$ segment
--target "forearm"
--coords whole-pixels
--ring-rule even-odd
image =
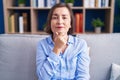
[[[79,66],[77,66],[76,75],[75,80],[89,80],[90,79],[89,70],[89,60],[87,63],[83,64],[79,64]]]
[[[89,54],[87,50],[88,49],[87,45],[83,45],[83,48],[81,52],[79,53],[77,63],[76,76],[76,80],[89,80],[90,78],[89,71],[90,59]]]
[[[43,59],[40,57],[37,58],[37,73],[40,80],[44,80],[42,79],[47,80],[48,80],[52,78],[56,71],[56,69],[55,69],[59,64],[59,57],[54,53],[53,52],[49,53],[49,55],[44,59]]]
[[[39,66],[42,64],[38,65],[37,66],[37,73],[40,80],[50,80],[54,74],[55,72],[54,73],[54,68],[52,68],[48,60],[46,60],[44,61],[42,66]]]

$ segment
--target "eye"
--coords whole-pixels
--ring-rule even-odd
[[[58,19],[58,17],[56,16],[52,16],[52,19]]]
[[[65,17],[64,15],[63,19],[67,19],[66,15]]]

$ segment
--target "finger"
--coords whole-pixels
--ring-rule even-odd
[[[63,32],[59,32],[58,35],[60,36],[64,36],[64,33]]]
[[[56,32],[56,35],[58,35],[58,32]]]
[[[59,32],[60,37],[62,34],[62,32]]]
[[[64,39],[62,39],[63,43],[66,44],[67,44],[67,41]]]
[[[56,37],[62,37],[63,33],[62,35],[62,32],[56,32],[55,35],[56,33]]]

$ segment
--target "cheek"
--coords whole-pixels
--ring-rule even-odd
[[[54,30],[54,28],[51,23],[51,27],[52,33]]]
[[[71,28],[71,21],[67,21],[66,24],[66,25],[68,29]]]
[[[54,27],[55,25],[55,21],[51,21],[51,27]]]
[[[53,21],[51,21],[51,27],[52,33],[54,30],[55,26],[55,22]]]

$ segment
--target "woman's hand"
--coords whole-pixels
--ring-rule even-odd
[[[64,35],[64,33],[59,33],[61,32],[58,33],[57,31],[54,38],[54,42],[55,44],[53,49],[53,53],[54,52],[59,55],[61,51],[62,52],[65,48],[67,43],[67,36]]]

